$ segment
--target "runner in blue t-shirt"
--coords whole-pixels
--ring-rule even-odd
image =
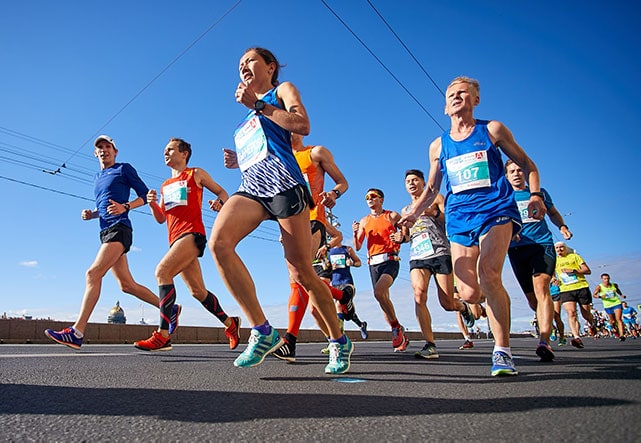
[[[133,242],[133,231],[128,211],[144,205],[146,201],[147,187],[130,164],[115,162],[118,151],[112,138],[106,135],[100,135],[94,142],[94,155],[98,158],[101,170],[94,176],[94,192],[96,205],[95,209],[84,209],[80,215],[83,220],[99,219],[101,246],[93,263],[86,273],[86,285],[80,312],[74,325],[59,331],[45,329],[45,333],[50,339],[75,349],[80,349],[88,321],[98,301],[103,277],[110,269],[122,290],[158,308],[160,299],[147,288],[137,283],[133,278],[129,269],[126,255]],[[179,312],[173,312],[171,320],[175,328]],[[137,198],[129,202],[131,189],[136,193]]]
[[[515,236],[510,245],[508,253],[512,269],[519,284],[525,295],[529,305],[535,313],[539,329],[539,343],[535,352],[542,361],[550,361],[554,360],[554,354],[549,344],[552,323],[555,316],[554,304],[550,294],[550,285],[551,279],[555,272],[556,256],[552,234],[545,220],[529,217],[527,208],[531,195],[522,168],[512,160],[508,160],[505,165],[505,172],[514,192],[514,197],[518,207],[523,225],[521,232]],[[541,188],[541,193],[550,219],[559,229],[565,239],[569,240],[572,236],[560,213],[555,207],[549,194],[545,189]]]

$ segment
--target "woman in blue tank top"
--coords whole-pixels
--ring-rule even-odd
[[[246,267],[236,252],[236,246],[265,220],[272,219],[278,222],[281,232],[282,243],[290,276],[307,290],[311,301],[325,321],[330,332],[330,358],[324,372],[333,374],[348,372],[353,345],[340,329],[330,291],[316,274],[309,259],[311,239],[309,220],[309,208],[313,203],[301,171],[292,152],[291,133],[307,135],[310,129],[310,123],[298,91],[291,82],[278,82],[279,63],[271,52],[263,48],[249,48],[242,56],[239,65],[240,82],[235,93],[236,101],[247,108],[248,112],[234,133],[236,150],[224,149],[224,161],[226,168],[240,168],[242,176],[241,187],[222,207],[215,221],[209,243],[221,277],[249,320],[252,328],[248,346],[233,363],[238,367],[251,367],[260,364],[266,356],[281,347],[283,343],[276,330],[270,326],[258,300],[254,283]]]

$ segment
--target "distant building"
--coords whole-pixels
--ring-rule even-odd
[[[126,317],[124,311],[120,306],[119,301],[117,301],[116,306],[112,308],[108,317],[107,322],[110,324],[126,324]]]

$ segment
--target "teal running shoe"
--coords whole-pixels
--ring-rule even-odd
[[[346,342],[343,346],[336,342],[331,342],[328,347],[329,349],[329,362],[325,369],[325,373],[330,374],[342,374],[347,372],[350,367],[350,359],[354,349],[354,345],[346,335]]]
[[[271,333],[267,335],[260,334],[258,330],[252,328],[249,339],[247,348],[238,356],[234,362],[234,366],[239,367],[253,367],[262,363],[266,356],[280,348],[284,343],[273,326],[271,329]]]

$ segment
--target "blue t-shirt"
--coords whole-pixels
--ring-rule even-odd
[[[144,182],[141,180],[133,166],[127,163],[116,163],[110,167],[97,172],[94,178],[94,194],[99,217],[101,231],[120,223],[132,229],[131,222],[128,217],[129,212],[127,211],[119,215],[112,215],[107,212],[107,209],[110,204],[110,199],[119,203],[124,203],[129,201],[130,193],[133,188],[137,196],[143,198],[146,202],[146,196],[148,189]]]
[[[519,235],[521,241],[512,241],[509,248],[533,244],[537,244],[549,246],[554,244],[552,234],[545,220],[538,220],[528,217],[528,212],[527,207],[530,197],[529,189],[514,191],[514,197],[520,213],[522,224],[522,229]],[[548,210],[554,206],[550,195],[544,188],[540,188],[544,196],[543,200],[545,205]]]
[[[502,157],[498,148],[491,141],[487,127],[489,121],[477,120],[472,132],[465,140],[456,141],[451,138],[448,130],[441,135],[441,152],[439,162],[445,186],[446,225],[448,236],[465,233],[483,226],[490,218],[507,216],[520,224],[520,217],[513,195],[513,190],[505,175]]]

